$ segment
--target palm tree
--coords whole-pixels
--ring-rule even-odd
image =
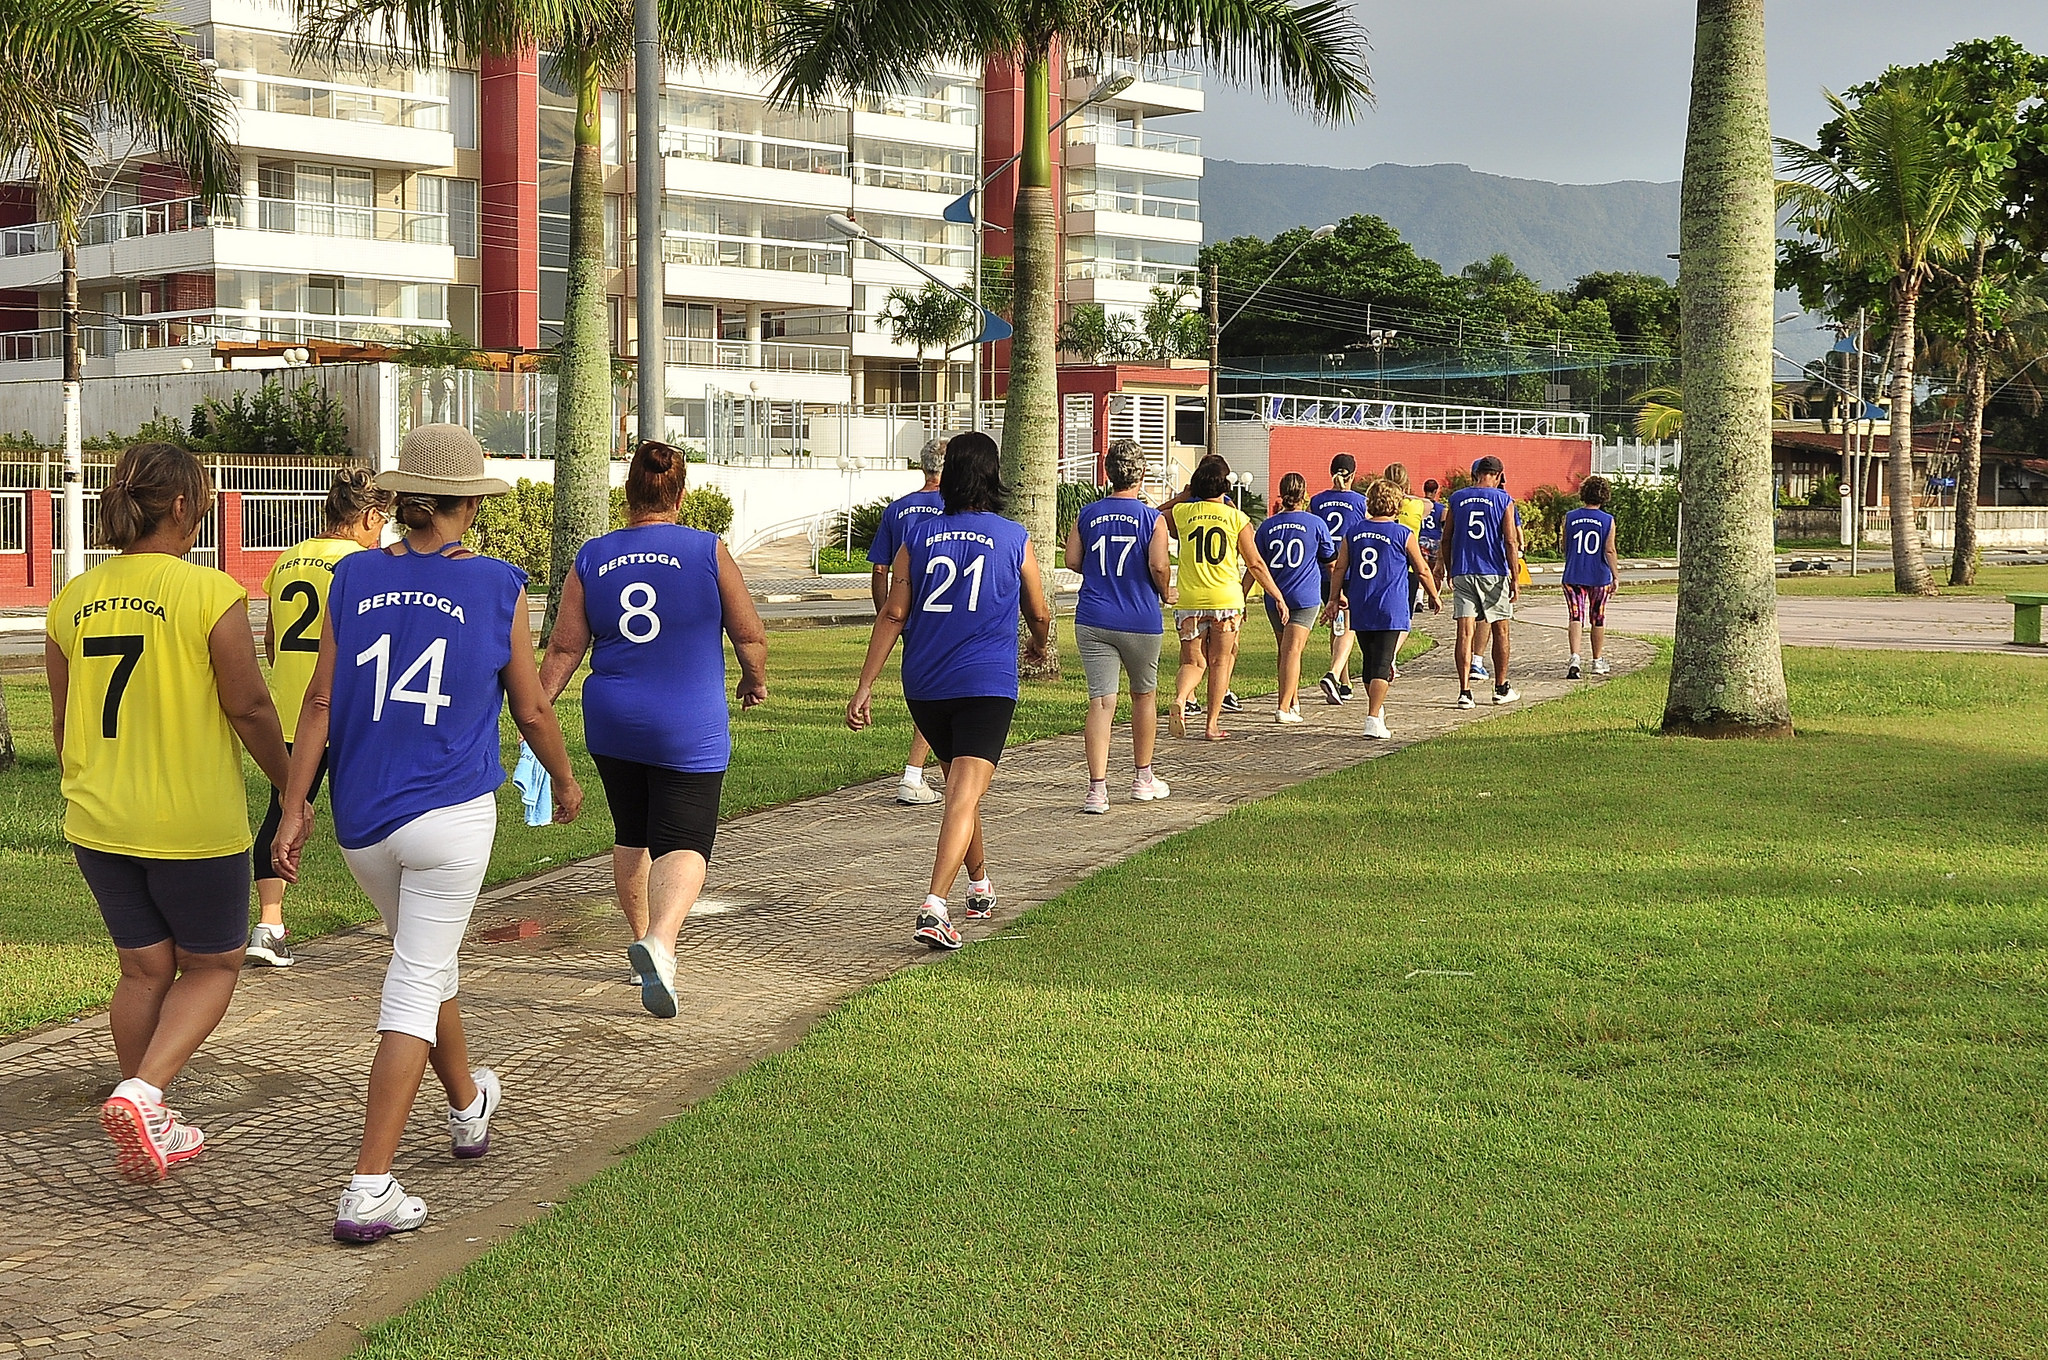
[[[1067,321],[1059,329],[1056,342],[1058,350],[1090,364],[1112,362],[1129,357],[1136,353],[1142,343],[1135,321],[1125,313],[1109,313],[1100,303],[1087,303],[1071,307]]]
[[[1194,290],[1184,284],[1174,287],[1154,286],[1150,291],[1150,299],[1138,318],[1137,327],[1142,336],[1142,352],[1144,357],[1159,361],[1198,356],[1207,350],[1206,324],[1201,314],[1185,305]]]
[[[62,346],[65,452],[69,485],[75,486],[80,457],[82,368],[76,247],[81,226],[105,189],[101,136],[110,129],[128,133],[184,171],[198,196],[216,202],[231,193],[239,175],[230,139],[232,125],[229,100],[206,66],[179,39],[183,30],[158,18],[150,7],[135,0],[10,0],[0,11],[0,163],[21,163],[35,182],[42,215],[53,224],[62,259]],[[14,747],[4,697],[0,697],[0,771],[13,765]]]
[[[1833,247],[1847,269],[1883,269],[1888,275],[1891,390],[1887,476],[1896,591],[1931,595],[1933,585],[1915,518],[1912,432],[1918,309],[1922,291],[1938,266],[1962,260],[1999,195],[2000,148],[1974,142],[1943,115],[1958,102],[1958,81],[1953,71],[1936,68],[1911,71],[1868,91],[1855,107],[1831,93],[1826,96],[1836,115],[1818,149],[1780,139],[1778,151],[1790,178],[1781,188],[1802,230]]]
[[[1791,724],[1776,619],[1771,456],[1775,220],[1766,82],[1764,0],[1697,0],[1694,65],[1681,197],[1680,293],[1683,393],[1688,439],[1680,476],[1685,533],[1671,671],[1663,727],[1667,733],[1718,737],[1790,734]]]
[[[603,226],[602,87],[630,67],[634,32],[632,0],[302,0],[300,50],[307,55],[354,65],[380,60],[412,65],[518,56],[536,49],[544,52],[556,78],[575,93],[565,311],[558,350],[553,542],[545,632],[551,630],[563,583],[583,542],[609,529],[609,472],[614,374],[606,304]],[[664,57],[669,60],[745,60],[757,55],[769,12],[768,0],[661,0],[659,11]],[[640,337],[641,361],[662,363],[662,337]],[[660,280],[638,280],[638,287],[661,287]]]
[[[940,356],[939,377],[943,376],[944,353],[948,345],[968,332],[973,319],[972,304],[936,284],[927,282],[919,291],[892,287],[877,318],[887,326],[895,343],[912,345],[922,366],[927,350],[939,350]],[[948,399],[940,382],[935,400],[943,402]]]
[[[1133,41],[1148,50],[1199,49],[1223,78],[1281,91],[1308,112],[1333,120],[1350,116],[1369,99],[1363,35],[1344,0],[967,0],[937,5],[926,0],[817,0],[791,10],[771,43],[782,97],[803,101],[850,88],[892,88],[935,60],[1010,61],[1021,70],[1023,90],[1021,154],[1012,231],[1015,299],[1009,377],[1003,429],[1004,475],[1018,491],[1019,517],[1031,533],[1044,579],[1050,579],[1056,538],[1058,464],[1056,219],[1050,134],[1054,56],[1129,49]],[[1058,673],[1057,645],[1048,648],[1048,673]]]
[[[1674,440],[1683,436],[1685,422],[1682,388],[1675,385],[1660,385],[1645,390],[1629,399],[1639,407],[1633,424],[1638,439],[1656,442]],[[1771,402],[1772,420],[1792,418],[1794,397],[1790,393],[1774,390]]]

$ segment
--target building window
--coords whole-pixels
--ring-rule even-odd
[[[479,289],[475,286],[453,285],[447,289],[447,305],[448,319],[451,329],[473,341],[478,337],[480,328],[479,309]]]
[[[445,179],[449,242],[458,258],[476,258],[479,253],[479,215],[480,185],[478,181],[466,179]]]
[[[478,88],[476,71],[453,70],[449,72],[450,121],[455,147],[461,150],[476,150],[479,146]]]
[[[606,195],[604,199],[604,239],[605,262],[608,268],[622,268],[622,247],[625,199],[619,195]]]

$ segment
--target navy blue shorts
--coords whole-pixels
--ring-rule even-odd
[[[117,947],[124,949],[145,949],[167,940],[191,955],[241,952],[247,945],[252,862],[248,852],[198,859],[149,858],[105,852],[73,844],[75,858]]]

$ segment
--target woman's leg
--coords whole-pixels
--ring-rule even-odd
[[[1084,746],[1090,781],[1100,781],[1106,779],[1110,743],[1117,698],[1115,694],[1090,698],[1084,726]]]
[[[1301,664],[1311,630],[1291,623],[1278,628],[1276,635],[1279,671],[1278,682],[1279,693],[1277,706],[1281,711],[1290,710],[1298,706]]]
[[[647,848],[615,845],[612,854],[615,885],[619,905],[635,940],[643,938],[649,933],[649,886],[651,862]]]
[[[945,777],[945,803],[930,889],[932,895],[944,899],[963,866],[972,881],[986,878],[986,856],[978,803],[991,784],[996,765],[980,757],[958,756],[950,762],[941,762]]]
[[[476,1099],[477,1087],[470,1065],[465,1032],[457,1002],[453,999],[443,1003],[437,1017],[435,1042],[429,1053],[429,1061],[447,1096],[450,1107],[457,1110],[468,1109]]]
[[[1132,739],[1134,763],[1140,771],[1153,765],[1156,750],[1157,724],[1156,690],[1132,694]]]
[[[1206,659],[1208,671],[1207,716],[1207,735],[1211,740],[1227,737],[1220,723],[1222,699],[1228,691],[1237,649],[1237,631],[1224,620],[1216,620],[1211,626],[1205,639]]]
[[[118,949],[120,976],[110,1004],[110,1026],[123,1079],[136,1077],[155,1031],[165,996],[176,979],[175,947],[168,939],[144,949]]]
[[[1389,681],[1373,677],[1367,681],[1369,704],[1369,716],[1377,718],[1383,717],[1383,707],[1389,688]]]
[[[679,933],[700,895],[708,874],[708,863],[704,855],[694,850],[672,850],[653,860],[648,882],[650,914],[642,938],[651,937],[666,948],[672,957]]]
[[[1180,663],[1178,672],[1175,711],[1182,711],[1202,679],[1207,663],[1204,653],[1206,631],[1191,638],[1182,635],[1180,642]]]

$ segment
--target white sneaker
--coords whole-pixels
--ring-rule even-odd
[[[427,1219],[427,1207],[421,1198],[407,1195],[394,1177],[383,1195],[346,1188],[341,1195],[332,1232],[335,1241],[358,1244],[375,1242],[393,1233],[414,1231]]]
[[[1593,669],[1594,673],[1604,675],[1610,673],[1610,669],[1609,664],[1604,657],[1597,657],[1593,663]]]
[[[1491,701],[1497,705],[1501,705],[1515,702],[1521,697],[1515,689],[1509,687],[1505,689],[1496,688]]]
[[[100,1118],[103,1129],[116,1146],[116,1170],[125,1180],[145,1184],[162,1180],[172,1167],[199,1155],[204,1149],[204,1135],[200,1129],[182,1122],[174,1111],[134,1089],[140,1083],[132,1079],[121,1082],[101,1108]]]
[[[1470,690],[1461,691],[1455,706],[1460,709],[1471,709],[1477,706]]]
[[[1579,654],[1575,653],[1571,653],[1568,658],[1568,669],[1578,669],[1581,665],[1581,658]]]
[[[253,928],[245,950],[245,959],[273,967],[284,968],[294,966],[295,956],[285,937],[283,927],[259,923]]]
[[[895,802],[900,805],[911,806],[925,806],[943,802],[943,793],[923,781],[913,782],[905,780],[899,783],[895,797]]]
[[[1304,721],[1298,710],[1288,709],[1280,709],[1275,712],[1275,724],[1286,725],[1300,724]]]
[[[1106,785],[1098,788],[1092,781],[1085,795],[1081,810],[1088,814],[1106,814],[1109,810],[1109,800]]]
[[[481,1112],[468,1118],[451,1108],[448,1112],[452,1153],[455,1158],[469,1160],[483,1157],[489,1151],[489,1125],[502,1100],[501,1082],[490,1068],[475,1069],[472,1075],[482,1098]]]
[[[1155,775],[1148,780],[1140,778],[1134,779],[1132,794],[1133,801],[1147,801],[1162,800],[1169,797],[1171,791],[1167,781]]]
[[[1391,734],[1382,718],[1369,715],[1364,719],[1363,734],[1368,739],[1389,739]]]
[[[674,986],[675,956],[651,940],[643,937],[628,946],[628,959],[639,975],[643,1008],[658,1018],[671,1019],[679,1013],[679,1005]]]

